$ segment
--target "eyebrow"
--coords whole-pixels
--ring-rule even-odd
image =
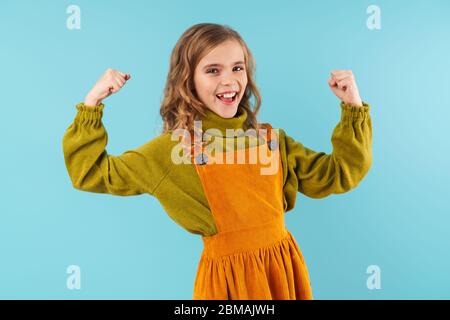
[[[216,63],[211,63],[213,64],[209,64],[205,66],[204,65],[204,69],[210,67],[217,66],[221,67],[224,65]],[[237,61],[236,63],[235,61],[233,65],[241,64],[245,64],[244,63],[243,61]]]

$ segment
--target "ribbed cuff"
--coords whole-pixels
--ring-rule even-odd
[[[76,108],[78,111],[77,117],[87,120],[94,119],[101,119],[103,114],[103,112],[104,104],[102,103],[96,106],[86,106],[83,102],[76,104]]]
[[[370,105],[364,101],[362,102],[363,106],[358,106],[346,103],[342,101],[341,101],[340,105],[342,110],[341,117],[343,119],[362,119],[366,118],[370,116]]]

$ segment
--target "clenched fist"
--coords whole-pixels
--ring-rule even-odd
[[[131,77],[131,75],[123,73],[119,71],[108,68],[98,81],[96,83],[87,95],[84,102],[85,106],[96,106],[100,104],[102,100],[114,93],[118,92],[123,86]]]
[[[358,106],[363,106],[356,83],[354,76],[351,70],[335,70],[331,72],[331,75],[328,81],[328,83],[331,89],[336,96],[342,101],[346,103],[351,104]]]

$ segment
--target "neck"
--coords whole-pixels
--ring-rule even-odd
[[[235,116],[231,118],[224,118],[219,115],[210,109],[205,109],[205,115],[202,119],[202,130],[205,131],[209,129],[215,129],[219,131],[215,132],[210,131],[210,134],[215,136],[220,135],[224,137],[227,136],[231,136],[226,134],[226,129],[230,129],[234,131],[238,129],[246,130],[244,124],[247,118],[247,112],[240,104]],[[233,136],[238,136],[238,132],[233,132]]]

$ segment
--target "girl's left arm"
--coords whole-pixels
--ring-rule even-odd
[[[346,192],[357,186],[370,169],[372,161],[372,124],[369,112],[371,107],[365,102],[361,102],[362,106],[341,102],[341,120],[334,129],[331,139],[333,147],[332,153],[318,152],[306,147],[301,143],[286,135],[283,129],[280,129],[281,146],[285,154],[283,166],[285,173],[285,194],[295,197],[295,192],[300,192],[312,198],[323,198],[333,193],[337,194]],[[287,200],[293,204],[295,198]]]

